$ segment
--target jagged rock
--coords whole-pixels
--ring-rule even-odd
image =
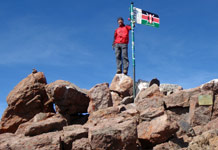
[[[72,148],[72,143],[77,140],[84,138],[88,139],[88,130],[84,128],[80,125],[74,125],[70,126],[64,127],[62,131],[60,131],[45,133],[39,135],[33,136],[25,136],[22,134],[14,135],[16,134],[8,133],[0,134],[0,149],[3,150],[36,150],[34,149],[41,150],[63,150],[61,149],[71,150]]]
[[[144,98],[140,100],[135,103],[136,105],[137,110],[141,113],[140,114],[141,119],[145,121],[146,120],[151,120],[153,118],[160,116],[164,114],[164,104],[162,99],[157,97],[152,97],[154,98]]]
[[[196,134],[196,135],[200,135],[204,132],[211,130],[218,129],[218,118],[217,118],[213,120],[212,120],[205,125],[202,125],[196,126],[193,128]]]
[[[170,116],[166,114],[163,115],[155,118],[149,122],[147,121],[142,122],[137,126],[138,136],[138,137],[142,144],[144,143],[159,144],[166,141],[168,139],[176,132],[179,128],[176,122],[175,121],[171,121]]]
[[[0,134],[0,149],[3,150],[42,150],[59,150],[61,146],[61,143],[60,138],[62,133],[60,132],[50,132],[48,133],[39,135],[31,137],[24,136],[20,134],[21,135],[15,135],[10,133]]]
[[[197,88],[196,88],[185,90],[179,91],[181,92],[174,93],[170,95],[165,97],[164,100],[165,103],[167,108],[182,107],[189,107],[189,102],[191,98],[192,97],[200,94],[201,90],[198,86]]]
[[[212,113],[211,120],[216,119],[218,116],[218,95],[215,95],[215,99],[213,103],[213,112]]]
[[[15,133],[16,134],[22,134],[26,135],[24,134],[26,129],[26,128],[34,123],[44,120],[46,120],[46,119],[55,115],[55,113],[38,113],[40,114],[36,114],[32,119],[27,122],[24,123],[20,125],[19,126]]]
[[[88,110],[89,113],[91,113],[100,109],[102,109],[113,106],[112,101],[111,95],[109,87],[109,84],[108,83],[104,83],[102,84],[98,84],[89,90],[88,95],[90,99]]]
[[[201,89],[205,91],[212,91],[215,93],[213,94],[218,94],[218,79],[216,79],[209,81],[209,82],[204,84],[200,86]]]
[[[183,89],[180,85],[174,84],[160,84],[160,91],[164,93],[166,95],[168,95],[179,92],[180,91]]]
[[[102,109],[101,109],[92,113],[93,114],[90,114],[88,121],[85,125],[85,126],[90,128],[90,126],[96,126],[94,125],[98,124],[98,122],[104,119],[111,118],[111,117],[115,117],[119,114],[120,114],[121,111],[120,111],[119,107],[108,107],[110,108]]]
[[[160,91],[158,85],[154,84],[150,87],[145,89],[145,88],[140,91],[137,95],[134,102],[137,103],[139,101],[141,101],[146,98],[158,97],[162,97],[164,96]]]
[[[122,100],[122,98],[119,94],[119,93],[111,91],[111,95],[113,104],[113,106],[117,106],[120,105],[120,104]]]
[[[50,100],[51,101],[55,103],[55,107],[57,112],[65,116],[68,115],[70,115],[78,113],[86,113],[89,103],[89,99],[87,95],[87,91],[82,89],[81,89],[75,85],[67,81],[59,80],[49,84],[46,86],[46,90]]]
[[[83,138],[79,139],[73,142],[72,146],[72,150],[92,150],[91,145],[90,146],[88,138]]]
[[[126,105],[134,102],[134,100],[133,96],[130,96],[123,98],[121,102],[119,103],[122,104]]]
[[[45,104],[48,100],[45,89],[46,82],[46,78],[42,72],[38,72],[38,73],[31,74],[26,78],[24,79],[17,85],[15,87],[9,94],[7,98],[7,100],[8,106],[3,115],[1,121],[0,129],[0,133],[9,132],[10,132],[14,133],[17,129],[19,125],[31,119],[37,114],[41,112],[54,112],[52,105],[46,105],[45,107]]]
[[[193,138],[192,142],[190,142],[188,147],[187,150],[201,150],[199,149],[206,150],[217,150],[218,148],[218,130],[210,130],[205,132],[201,135],[199,135]]]
[[[192,126],[203,125],[207,124],[211,119],[212,113],[212,104],[211,106],[199,105],[198,100],[198,96],[201,94],[193,96],[192,97],[190,101],[189,114],[189,122]],[[207,94],[212,95],[214,94],[210,91],[208,91]]]
[[[43,120],[38,121],[34,121],[37,119],[37,115],[31,120],[30,121],[20,125],[16,132],[16,134],[24,134],[26,136],[33,136],[38,135],[44,133],[55,131],[59,131],[63,129],[63,127],[67,125],[67,123],[66,119],[62,117],[63,116],[56,114],[58,115],[54,115]],[[41,115],[42,117],[42,114]]]
[[[84,138],[88,138],[88,129],[83,127],[82,125],[70,125],[72,126],[67,126],[63,128],[63,130],[64,134],[61,137],[62,142],[63,140],[64,146],[63,144],[63,149],[70,150],[72,147],[72,143],[76,140],[78,140]]]
[[[111,119],[113,120],[108,120],[108,122],[104,122],[99,125],[98,125],[93,128],[89,129],[89,139],[91,146],[93,149],[106,150],[124,150],[122,149],[129,150],[134,150],[138,149],[136,147],[137,134],[136,125],[137,125],[136,120],[132,119],[128,120],[123,120],[119,122],[116,121],[118,120],[115,120]]]
[[[170,141],[168,142],[167,142],[157,145],[154,147],[153,146],[153,150],[178,150],[182,148],[177,144],[174,143]]]
[[[104,109],[102,109],[92,113],[89,118],[88,122],[86,123],[85,127],[89,128],[89,139],[91,146],[93,149],[106,150],[106,149],[110,150],[114,149],[115,150],[119,150],[123,149],[128,150],[132,150],[136,149],[137,131],[137,121],[139,116],[139,112],[133,109],[126,109],[124,105],[117,107],[112,107]]]
[[[119,95],[123,98],[127,96],[128,96],[132,95],[133,91],[132,89],[133,87],[133,80],[131,79],[132,78],[124,74],[116,74],[113,79],[110,86],[110,90],[115,92],[119,93]]]

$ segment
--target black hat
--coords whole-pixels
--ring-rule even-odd
[[[120,17],[116,20],[118,21],[120,20],[124,21],[125,20],[121,17]]]

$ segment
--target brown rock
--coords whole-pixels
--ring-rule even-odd
[[[49,133],[43,134],[32,137],[27,137],[20,134],[21,135],[16,135],[9,133],[1,134],[0,137],[0,149],[3,150],[42,150],[59,150],[61,146],[61,144],[60,137],[62,133],[60,132],[51,132]]]
[[[110,107],[105,109],[101,109],[91,114],[88,121],[85,125],[85,127],[89,128],[89,141],[91,145],[92,149],[106,150],[106,149],[110,150],[114,149],[119,150],[119,149],[132,150],[136,149],[137,131],[136,129],[139,116],[139,112],[133,107],[132,107],[128,109],[124,106],[126,105],[121,105],[117,107]]]
[[[204,84],[200,86],[203,91],[212,91],[215,93],[213,94],[218,94],[218,79],[216,79],[209,81],[209,82]]]
[[[111,107],[113,105],[112,102],[111,94],[109,89],[109,85],[108,83],[104,83],[102,84],[98,84],[91,89],[89,90],[88,95],[90,99],[88,110],[89,113],[91,114],[91,113],[100,109],[105,109],[103,108]]]
[[[62,140],[64,144],[63,147],[63,149],[70,150],[72,147],[72,143],[76,140],[78,140],[84,138],[88,138],[88,129],[83,127],[82,125],[70,125],[72,126],[67,126],[63,128],[63,131],[64,133],[61,137]],[[81,143],[81,145],[85,145],[85,143]],[[75,148],[75,143],[74,146]]]
[[[166,141],[168,139],[175,133],[178,129],[179,128],[176,122],[172,122],[170,118],[171,117],[166,114],[165,114],[161,116],[156,118],[149,122],[145,121],[141,123],[137,126],[138,136],[138,137],[142,142],[143,143],[159,144]]]
[[[192,126],[203,125],[207,124],[211,119],[212,113],[212,106],[207,106],[203,105],[201,107],[198,102],[198,97],[200,94],[198,95],[192,96],[190,101],[189,116],[188,121]],[[208,91],[207,94],[209,94],[213,95],[214,94],[210,91]],[[204,93],[200,93],[202,94]]]
[[[133,91],[132,89],[133,87],[133,79],[132,81],[131,77],[128,76],[123,74],[116,74],[113,79],[110,86],[110,90],[115,92],[119,93],[119,95],[123,98],[127,96],[128,96],[132,95]]]
[[[158,85],[154,84],[150,87],[145,89],[144,87],[137,95],[135,99],[136,104],[138,101],[141,101],[146,98],[158,97],[162,97],[164,96],[160,91]]]
[[[130,120],[123,120],[119,122],[116,121],[118,120],[108,120],[108,122],[104,122],[103,124],[98,125],[95,127],[90,129],[89,132],[89,139],[92,149],[105,150],[124,150],[122,149],[129,150],[135,150],[137,149],[136,146],[137,132],[136,127],[136,120],[132,119]]]
[[[83,138],[79,139],[73,142],[72,146],[72,150],[92,150],[91,145],[90,146],[88,138]]]
[[[85,125],[85,126],[90,128],[90,126],[94,126],[100,122],[101,121],[108,118],[114,118],[119,114],[122,112],[120,111],[119,107],[108,107],[110,108],[102,109],[101,109],[90,114],[88,121]]]
[[[157,145],[154,147],[153,146],[153,150],[178,150],[182,148],[177,144],[173,143],[175,142],[170,141],[168,142],[167,142]]]
[[[58,131],[63,129],[63,127],[67,125],[67,121],[62,116],[57,114],[58,115],[52,115],[54,116],[44,119],[46,120],[35,121],[37,117],[35,117],[30,121],[20,125],[17,131],[16,130],[16,134],[24,134],[26,136],[33,136],[38,135],[44,133],[55,131]]]
[[[201,150],[199,149],[206,150],[217,150],[218,148],[217,139],[218,141],[218,130],[210,130],[205,132],[201,135],[199,135],[193,138],[192,142],[190,142],[188,148],[186,149],[191,150]]]
[[[204,132],[212,129],[218,129],[218,118],[215,119],[207,123],[203,128],[203,130]]]
[[[121,104],[128,105],[126,104],[134,103],[134,100],[133,96],[128,96],[124,98],[123,98],[121,102],[119,103]]]
[[[215,95],[215,98],[213,106],[213,110],[211,120],[216,119],[218,116],[218,95]]]
[[[18,134],[18,135],[10,133],[5,133],[0,135],[0,149],[3,150],[9,150],[7,149],[14,150],[36,150],[34,149],[41,150],[64,150],[62,149],[71,150],[72,148],[72,143],[77,140],[85,138],[88,139],[88,130],[84,128],[80,125],[71,125],[73,126],[68,126],[64,127],[62,131],[50,132],[30,137],[31,136],[25,136],[22,134]],[[85,145],[85,143],[81,144],[79,145]],[[81,142],[83,141],[82,139]]]
[[[87,112],[87,110],[89,103],[89,99],[87,95],[87,91],[81,89],[75,85],[67,81],[59,80],[49,84],[46,86],[46,90],[49,96],[50,101],[52,101],[55,103],[56,111],[61,114],[65,116],[68,115],[70,115],[78,113],[83,113]]]
[[[111,94],[113,105],[113,106],[117,106],[120,105],[121,101],[122,101],[122,97],[120,97],[119,93],[115,92],[112,91]]]
[[[164,104],[162,98],[154,97],[152,98],[146,98],[142,99],[139,101],[135,102],[136,106],[136,108],[140,113],[140,115],[141,119],[145,121],[146,120],[151,120],[151,119],[164,114]]]
[[[0,133],[9,132],[10,132],[14,133],[17,129],[19,125],[25,122],[26,122],[32,118],[38,113],[43,112],[54,112],[53,108],[51,104],[45,106],[45,104],[48,100],[45,89],[46,82],[46,78],[42,72],[38,72],[38,73],[31,74],[26,78],[21,81],[9,94],[7,98],[8,107],[5,111],[1,120],[0,131]]]
[[[191,89],[179,91],[179,92],[171,94],[171,95],[165,97],[164,100],[165,103],[167,108],[180,107],[189,107],[189,102],[192,96],[198,95],[201,91],[199,87],[197,88]]]
[[[179,85],[175,84],[160,84],[160,91],[164,93],[164,95],[168,95],[167,96],[174,93],[178,93],[180,91],[184,89]]]

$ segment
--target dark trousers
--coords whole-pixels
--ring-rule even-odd
[[[123,70],[127,70],[128,71],[129,64],[128,55],[128,44],[115,44],[115,52],[116,56],[117,70],[120,69],[118,70],[122,70],[122,64],[123,66]]]

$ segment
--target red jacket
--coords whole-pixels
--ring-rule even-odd
[[[123,26],[122,26],[118,28],[115,30],[114,39],[114,44],[120,43],[123,44],[128,44],[129,40],[129,30],[131,30],[131,26],[127,25]]]

